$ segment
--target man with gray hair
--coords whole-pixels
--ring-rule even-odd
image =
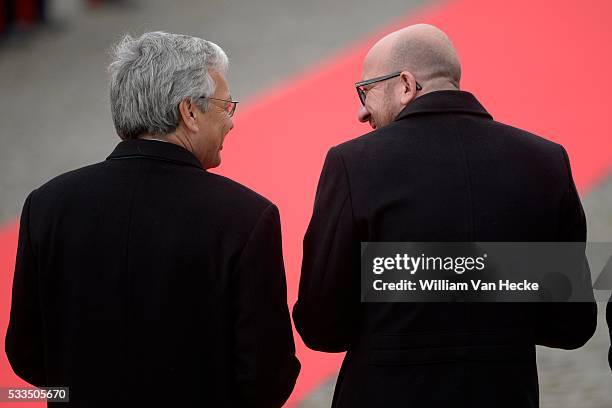
[[[6,351],[15,373],[35,386],[69,387],[70,403],[57,406],[144,406],[281,407],[291,392],[299,371],[287,305],[278,208],[260,195],[224,177],[206,171],[220,164],[223,140],[233,126],[232,118],[237,102],[232,100],[226,77],[228,58],[218,45],[200,38],[153,31],[137,38],[126,36],[116,47],[109,69],[111,111],[117,133],[123,140],[105,161],[61,175],[32,192],[26,199],[21,220]]]
[[[360,303],[360,255],[362,242],[529,242],[586,241],[585,218],[572,176],[567,153],[561,145],[495,121],[471,93],[460,90],[461,68],[456,51],[448,37],[436,27],[420,23],[389,34],[372,46],[363,63],[363,79],[355,84],[361,104],[357,119],[369,123],[374,131],[330,149],[320,177],[311,221],[306,233],[299,294],[292,318],[307,347],[326,352],[347,352],[336,385],[333,407],[534,408],[538,406],[538,383],[535,356],[535,345],[567,349],[579,348],[592,336],[596,325],[596,302],[555,304],[501,303]]]

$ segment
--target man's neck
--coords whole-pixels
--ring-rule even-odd
[[[140,139],[153,140],[165,142],[174,144],[179,146],[185,149],[194,154],[194,150],[189,138],[177,129],[177,131],[163,136],[147,134],[140,136]]]
[[[153,137],[153,136],[146,135],[146,136],[139,137],[139,139],[151,140],[158,141],[162,142],[169,143],[169,141]]]

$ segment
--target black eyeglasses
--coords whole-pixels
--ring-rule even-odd
[[[380,82],[396,77],[400,76],[402,72],[401,71],[378,77],[373,78],[355,83],[355,86],[360,100],[363,106],[365,105],[366,95],[365,90],[362,88],[365,86]],[[422,90],[421,85],[416,81],[416,88],[418,91]]]
[[[225,102],[224,110],[225,110],[228,115],[228,116],[232,117],[235,113],[238,101],[237,101],[215,98],[203,96],[204,97],[200,97],[200,99],[204,99],[215,100]]]

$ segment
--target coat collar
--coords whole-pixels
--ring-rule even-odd
[[[196,167],[202,169],[202,165],[192,153],[176,144],[154,140],[138,139],[129,139],[119,143],[111,154],[107,158],[106,160],[140,158],[146,158],[158,160]]]
[[[471,93],[463,91],[453,90],[443,90],[428,93],[416,99],[406,106],[398,115],[395,120],[399,120],[419,114],[430,113],[445,113],[452,112],[477,115],[486,117],[492,120],[492,117]]]

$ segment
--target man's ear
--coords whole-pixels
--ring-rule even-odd
[[[416,96],[417,91],[416,86],[416,80],[414,76],[408,71],[402,71],[400,75],[401,89],[400,103],[405,106],[413,100]]]
[[[187,98],[179,103],[179,111],[182,120],[186,127],[191,131],[195,132],[199,131],[199,127],[195,117],[199,114],[201,114],[192,101]]]

